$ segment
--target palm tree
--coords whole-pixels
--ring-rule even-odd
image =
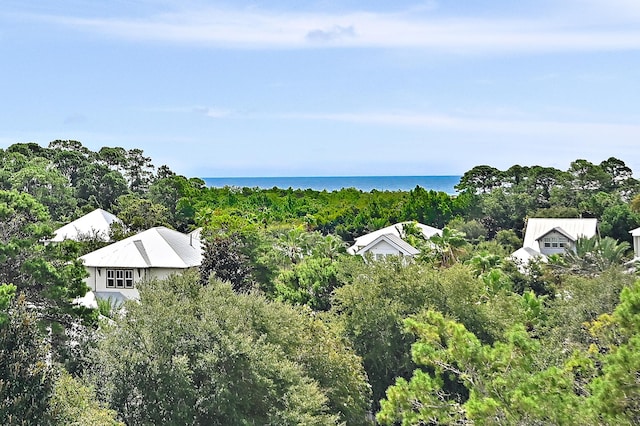
[[[279,251],[294,264],[298,263],[306,255],[307,245],[307,234],[302,227],[297,227],[281,233],[275,243],[274,248]]]
[[[478,276],[500,266],[502,260],[501,256],[491,253],[487,251],[483,251],[476,254],[468,261],[470,265],[474,271]]]
[[[465,234],[452,228],[445,227],[442,231],[442,235],[434,235],[429,240],[432,244],[431,251],[440,265],[444,267],[449,267],[458,261],[459,256],[464,252],[464,246],[468,244],[465,239]]]
[[[330,234],[323,237],[317,232],[318,237],[312,249],[312,255],[319,257],[325,257],[331,259],[335,259],[341,254],[346,253],[346,243],[338,236]]]
[[[566,272],[570,272],[583,275],[596,275],[613,267],[622,265],[626,254],[630,247],[629,242],[620,242],[614,238],[608,237],[600,239],[596,236],[590,238],[584,237],[579,237],[575,246],[575,251],[568,249],[562,256],[562,262],[552,262],[552,267]]]

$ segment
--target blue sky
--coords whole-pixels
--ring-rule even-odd
[[[640,0],[621,0],[337,1],[286,1],[114,0],[105,3],[85,0],[3,0],[0,17],[0,148],[18,142],[36,142],[45,146],[54,139],[76,139],[95,151],[104,145],[143,149],[158,164],[167,164],[176,172],[190,176],[425,175],[462,173],[475,165],[486,164],[505,169],[514,164],[551,166],[565,169],[578,157],[597,163],[611,156],[622,158],[639,176],[640,116]]]

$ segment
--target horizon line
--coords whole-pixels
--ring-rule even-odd
[[[259,178],[264,179],[275,178],[273,179],[288,178],[375,178],[398,177],[407,177],[411,178],[420,177],[461,177],[461,174],[431,175],[397,175],[391,174],[389,175],[315,175],[277,176],[215,176],[199,177],[202,179],[254,179]]]

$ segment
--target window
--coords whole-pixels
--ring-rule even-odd
[[[133,269],[108,269],[106,272],[106,287],[109,288],[130,289],[134,288],[133,281]]]
[[[545,248],[563,248],[567,246],[568,240],[566,237],[547,237],[543,238],[543,244]]]

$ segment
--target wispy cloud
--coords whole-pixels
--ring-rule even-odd
[[[231,110],[219,108],[205,107],[195,107],[191,109],[192,111],[210,118],[223,118],[231,116],[233,114]]]
[[[229,109],[216,107],[196,105],[198,106],[184,106],[162,107],[151,107],[141,108],[140,111],[167,113],[190,114],[195,114],[211,118],[226,118],[235,115],[235,112]]]
[[[329,42],[346,38],[350,38],[357,37],[353,26],[345,27],[339,26],[335,26],[328,30],[324,30],[318,29],[310,31],[306,36],[307,40],[325,42]]]
[[[266,113],[243,111],[211,106],[192,106],[186,107],[152,108],[148,111],[170,112],[184,114],[193,113],[213,119],[253,120],[312,121],[321,121],[352,124],[370,127],[381,126],[461,133],[477,133],[502,135],[552,137],[564,136],[569,140],[584,139],[601,141],[619,138],[621,142],[631,141],[635,144],[640,138],[640,124],[619,122],[596,121],[575,119],[553,120],[513,108],[499,108],[437,113],[428,113],[408,111],[338,112],[284,112]],[[573,117],[584,116],[585,112],[579,109],[556,109],[546,111],[556,116]]]
[[[331,121],[367,125],[409,127],[415,127],[439,131],[448,131],[470,133],[499,134],[553,136],[563,136],[570,140],[584,138],[598,141],[619,139],[621,143],[634,142],[640,139],[640,124],[574,121],[558,121],[548,120],[498,119],[491,117],[472,117],[443,114],[391,113],[382,113],[353,113],[301,114],[297,113],[276,115],[269,118]]]
[[[341,14],[267,11],[252,9],[205,9],[151,15],[141,18],[93,18],[66,16],[38,15],[31,18],[79,31],[85,31],[133,41],[162,42],[196,44],[221,48],[290,49],[339,47],[392,48],[417,48],[459,53],[510,52],[514,53],[533,52],[624,50],[640,49],[640,27],[616,26],[614,17],[627,21],[631,18],[612,14],[606,26],[570,18],[570,12],[552,20],[545,17],[521,19],[517,18],[495,18],[451,17],[428,13],[406,13],[354,12]],[[623,0],[613,0],[634,10],[634,3]]]

